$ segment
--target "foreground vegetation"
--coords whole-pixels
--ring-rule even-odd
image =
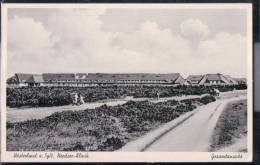
[[[30,88],[26,87],[20,88],[7,88],[7,106],[12,107],[30,106],[39,107],[57,106],[68,105],[72,103],[71,93],[79,93],[84,96],[84,102],[93,102],[106,99],[116,99],[121,98],[125,96],[132,96],[136,98],[145,97],[153,98],[158,96],[163,97],[167,97],[187,95],[200,95],[208,93],[214,95],[215,93],[214,89],[217,89],[222,92],[231,91],[235,89],[246,89],[246,85],[222,86],[179,86],[175,87],[171,86],[139,86],[108,86],[86,87],[40,87]]]
[[[237,101],[229,103],[226,108],[221,115],[219,119],[215,128],[214,133],[212,137],[212,142],[211,146],[210,151],[216,151],[224,147],[234,144],[236,140],[246,135],[247,133],[247,100],[240,100],[242,101]]]
[[[130,101],[125,104],[111,107],[105,105],[95,109],[79,111],[66,111],[52,114],[51,116],[38,120],[31,120],[23,122],[13,123],[7,123],[7,150],[10,151],[87,151],[113,151],[119,149],[128,142],[140,136],[164,123],[168,122],[178,117],[184,113],[194,110],[198,106],[207,104],[216,100],[213,96],[209,95],[201,98],[182,100],[183,101],[170,100],[165,102],[153,103],[147,101],[139,102]]]

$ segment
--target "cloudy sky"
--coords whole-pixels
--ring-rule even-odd
[[[228,74],[235,77],[246,77],[246,40],[247,36],[246,31],[246,10],[240,9],[216,9],[207,10],[195,9],[191,10],[177,9],[117,9],[109,8],[107,9],[8,9],[8,76],[18,72],[30,73],[59,72],[83,72],[87,73],[94,72],[111,72],[116,73],[129,72],[133,73],[137,72],[170,73],[180,72],[184,77],[192,74],[217,73]]]

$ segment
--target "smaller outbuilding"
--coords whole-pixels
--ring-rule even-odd
[[[185,85],[237,85],[238,83],[235,79],[228,75],[224,75],[219,73],[215,74],[211,74],[201,75],[192,75],[188,76],[185,82]],[[242,80],[239,82],[242,83]]]
[[[15,75],[7,79],[7,86],[10,87],[20,87],[27,86],[29,85],[25,82],[32,76],[32,74],[16,73],[17,74],[13,74]]]
[[[200,85],[231,85],[228,79],[223,75],[219,73],[215,74],[206,74],[203,78],[200,83]]]

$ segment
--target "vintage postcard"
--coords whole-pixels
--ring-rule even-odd
[[[199,162],[252,162],[252,89],[252,4],[106,4],[3,4],[2,6],[2,45],[1,68],[1,158],[3,162]]]

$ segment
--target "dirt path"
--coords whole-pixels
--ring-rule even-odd
[[[143,101],[147,100],[153,102],[161,102],[174,99],[177,100],[189,99],[194,98],[198,98],[204,96],[204,95],[198,96],[200,95],[187,95],[189,96],[171,97],[157,99],[151,98],[142,98],[122,99],[113,99],[105,101],[101,101],[92,103],[85,103],[79,106],[68,105],[66,106],[49,107],[25,108],[24,109],[20,108],[7,108],[7,121],[10,122],[16,122],[29,120],[34,119],[40,119],[49,116],[54,113],[56,112],[69,111],[69,110],[76,111],[80,110],[93,109],[99,107],[103,105],[113,106],[125,104],[126,102],[131,100],[136,101]]]
[[[218,119],[221,113],[225,107],[228,102],[236,100],[245,99],[245,96],[241,96],[239,97],[231,98],[218,100],[214,104],[210,104],[210,106],[206,106],[199,111],[182,124],[159,139],[146,148],[145,151],[170,151],[187,152],[192,151],[201,152],[208,151],[210,144],[210,139],[213,132]]]
[[[199,107],[193,111],[189,112],[178,118],[165,124],[158,128],[135,140],[130,142],[120,149],[119,151],[175,151],[179,152],[184,151],[197,151],[195,152],[204,151],[208,151],[209,147],[211,143],[210,141],[214,128],[221,113],[224,109],[227,103],[231,101],[238,100],[246,98],[247,92],[245,91],[235,91],[231,92],[221,93],[217,101],[211,103],[203,106]]]
[[[147,100],[155,103],[157,102],[161,102],[174,99],[179,101],[182,100],[186,99],[199,98],[205,96],[207,94],[203,95],[188,95],[186,96],[168,97],[158,99],[152,98],[141,98],[121,99],[115,99],[107,100],[91,103],[85,103],[79,106],[75,106],[69,105],[65,106],[49,107],[41,107],[33,108],[35,107],[29,108],[11,108],[7,107],[7,121],[10,122],[16,122],[29,120],[34,119],[40,119],[49,116],[54,113],[57,112],[68,111],[70,110],[75,111],[89,109],[93,109],[101,106],[107,104],[105,105],[112,106],[121,105],[125,103],[130,100],[137,101],[143,101]],[[236,95],[242,95],[240,94],[246,92],[244,91],[235,91],[235,92],[226,92],[220,95],[223,95],[223,97],[227,97],[234,96],[234,93],[238,94]]]

